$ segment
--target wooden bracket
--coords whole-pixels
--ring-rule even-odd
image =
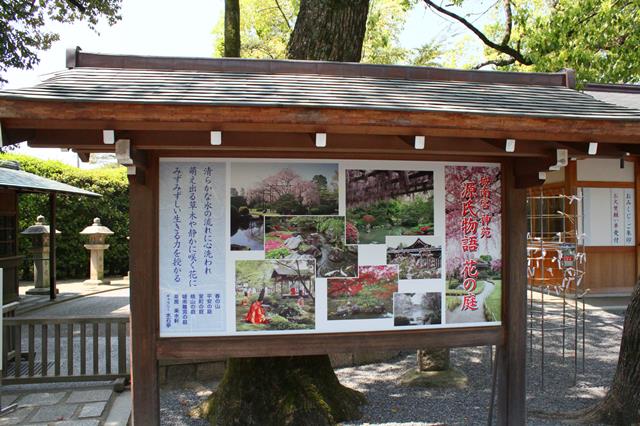
[[[131,143],[130,139],[120,139],[116,141],[115,146],[116,159],[119,164],[128,168],[128,175],[137,175],[137,169],[144,170],[147,168],[146,154],[142,151],[136,149]]]
[[[515,183],[516,188],[527,188],[541,185],[544,183],[544,179],[540,179],[540,172],[545,172],[549,170],[549,168],[557,163],[557,158],[551,155],[546,157],[533,159],[531,158],[516,158],[514,161]]]

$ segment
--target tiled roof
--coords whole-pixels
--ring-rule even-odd
[[[388,110],[399,111],[463,113],[494,115],[584,119],[604,119],[640,121],[640,111],[601,101],[581,92],[560,85],[531,85],[449,80],[386,78],[358,75],[335,75],[304,73],[231,72],[227,71],[187,71],[183,70],[80,67],[58,72],[40,84],[23,89],[0,91],[0,99],[14,99],[80,102],[106,102],[183,105],[286,107]]]
[[[0,167],[0,188],[7,189],[14,189],[23,192],[52,192],[68,194],[91,196],[100,196],[99,194],[39,176],[28,172]]]

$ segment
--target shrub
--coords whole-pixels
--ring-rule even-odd
[[[128,250],[129,221],[128,210],[128,183],[125,167],[108,167],[92,170],[81,170],[57,161],[46,161],[24,155],[7,153],[0,155],[0,159],[19,161],[22,170],[97,193],[103,197],[92,197],[57,194],[57,229],[62,232],[56,240],[57,250],[57,279],[87,278],[89,274],[89,252],[84,247],[87,238],[78,234],[86,227],[91,225],[95,217],[100,217],[103,225],[109,227],[115,234],[106,238],[110,247],[105,253],[105,275],[125,275],[129,269]],[[37,216],[41,214],[49,220],[49,209],[48,194],[22,194],[19,198],[19,230],[21,231],[34,224]],[[32,279],[32,258],[30,254],[31,242],[27,236],[19,235],[19,254],[26,256],[21,272],[21,279]]]

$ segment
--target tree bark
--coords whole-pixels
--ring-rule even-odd
[[[359,407],[366,401],[361,393],[341,385],[332,369],[328,355],[316,356],[267,358],[237,359],[229,360],[223,379],[215,392],[200,408],[199,416],[208,419],[212,425],[277,426],[312,425],[323,426],[360,418],[361,414]]]
[[[224,57],[240,57],[241,40],[240,31],[240,13],[239,0],[225,0],[225,10],[224,33]]]
[[[359,62],[361,58],[369,7],[369,0],[301,0],[300,7],[295,26],[288,45],[288,58],[293,59],[318,60],[348,62]]]
[[[628,425],[640,423],[640,286],[640,282],[635,286],[630,303],[626,311],[618,364],[615,375],[610,389],[602,402],[581,416],[580,420],[588,423],[595,422],[601,422],[616,425]]]

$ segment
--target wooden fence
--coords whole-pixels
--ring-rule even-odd
[[[88,380],[86,381],[109,380],[129,376],[128,366],[129,340],[127,336],[129,328],[129,316],[103,316],[97,317],[78,316],[59,318],[35,317],[3,318],[3,380],[4,384]]]

